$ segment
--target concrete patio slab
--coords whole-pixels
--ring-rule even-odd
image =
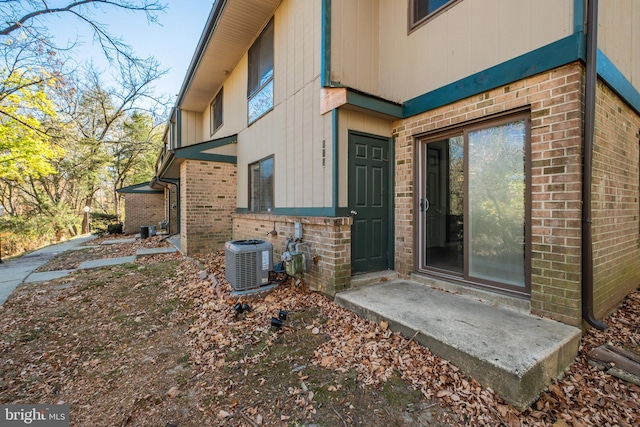
[[[415,340],[431,350],[435,354],[451,362],[483,385],[491,387],[515,407],[522,410],[535,401],[543,389],[555,378],[561,376],[577,355],[581,334],[580,329],[554,321],[533,316],[516,311],[483,303],[475,299],[442,291],[412,281],[396,280],[348,290],[337,294],[335,298],[336,303],[367,319],[377,322],[387,320],[391,328]]]
[[[76,270],[54,270],[56,271],[39,272],[31,273],[24,281],[24,283],[29,283],[44,282],[68,276],[70,274]]]
[[[136,256],[129,256],[123,257],[100,259],[82,262],[77,269],[90,269],[123,264],[135,262]]]
[[[136,240],[136,238],[122,238],[124,239],[120,239],[106,240],[101,243],[101,245],[111,245],[115,244],[128,243],[135,242]]]
[[[136,252],[136,256],[139,257],[154,255],[161,254],[173,253],[177,252],[177,249],[172,247],[162,247],[158,248],[142,248],[137,250]]]

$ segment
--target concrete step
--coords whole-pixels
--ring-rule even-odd
[[[536,400],[543,389],[555,378],[562,376],[563,372],[573,361],[577,354],[581,336],[581,330],[572,326],[484,303],[472,298],[436,289],[413,281],[395,280],[347,290],[337,294],[335,298],[336,303],[367,319],[377,322],[387,320],[392,329],[414,339],[437,355],[451,362],[484,386],[492,388],[517,409],[523,410]]]
[[[101,259],[86,261],[82,262],[78,267],[79,270],[97,268],[124,264],[131,263],[135,262],[137,256],[128,256],[124,257],[110,258]]]
[[[141,248],[136,251],[136,256],[137,258],[154,255],[163,254],[173,253],[177,252],[177,249],[172,247],[159,247],[157,248]]]

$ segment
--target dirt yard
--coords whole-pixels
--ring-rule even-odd
[[[585,352],[606,342],[640,353],[640,292],[633,293],[607,321],[610,330],[585,334],[580,354],[563,380],[551,385],[525,413],[518,412],[488,389],[460,373],[457,368],[414,342],[389,330],[384,323],[376,324],[360,319],[326,298],[288,280],[269,293],[240,300],[231,298],[224,277],[224,257],[220,252],[195,260],[172,254],[142,258],[132,264],[76,272],[67,278],[19,287],[0,309],[0,403],[68,403],[71,407],[71,426],[444,426],[455,425],[518,426],[634,426],[640,424],[640,388],[588,365]],[[114,245],[64,253],[39,270],[70,269],[83,260],[129,255],[136,247],[160,245],[158,237],[124,245]],[[280,329],[270,324],[281,310],[287,314]],[[243,312],[234,308],[239,302]]]

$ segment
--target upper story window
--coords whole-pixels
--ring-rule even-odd
[[[220,90],[212,102],[210,107],[211,113],[211,126],[210,124],[211,134],[213,134],[223,123],[223,89]]]
[[[414,29],[422,24],[435,14],[443,10],[448,6],[460,0],[409,0],[409,25],[410,29]]]
[[[252,123],[273,108],[274,47],[273,45],[274,35],[273,18],[268,24],[249,50],[248,55],[248,123]]]

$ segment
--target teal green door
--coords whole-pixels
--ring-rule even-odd
[[[349,209],[353,220],[351,238],[351,261],[353,274],[384,270],[390,267],[389,231],[390,221],[390,198],[393,193],[389,179],[390,168],[388,139],[352,132],[349,136]]]

